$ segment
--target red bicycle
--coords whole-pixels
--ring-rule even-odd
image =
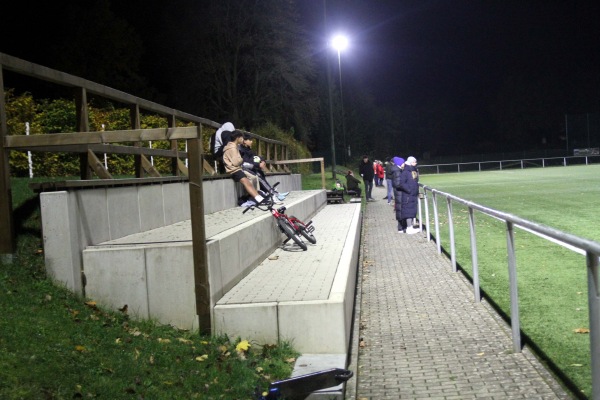
[[[305,223],[299,219],[293,216],[288,216],[286,213],[286,207],[282,206],[277,209],[273,208],[273,201],[271,197],[267,197],[263,203],[246,207],[243,213],[247,212],[250,209],[256,208],[262,211],[269,211],[275,219],[281,232],[285,234],[288,238],[282,243],[284,244],[291,240],[293,240],[302,250],[307,251],[307,244],[302,240],[302,236],[311,243],[315,245],[317,241],[313,233],[315,229],[311,221]]]

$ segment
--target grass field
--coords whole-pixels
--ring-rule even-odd
[[[522,331],[552,367],[557,369],[560,376],[576,386],[583,395],[591,394],[591,382],[589,334],[577,333],[578,328],[588,328],[587,274],[584,256],[517,228],[515,234],[519,299],[519,309]],[[597,211],[600,205],[600,165],[559,167],[487,172],[473,172],[421,176],[420,183],[473,202],[595,241],[600,241],[600,216]],[[506,242],[506,227],[504,223],[476,212],[476,222],[479,275],[484,295],[494,303],[509,317],[510,311]],[[453,203],[457,261],[468,276],[472,275],[468,214],[467,208]],[[449,236],[445,203],[438,200],[441,215],[440,240],[449,252]],[[434,220],[430,203],[430,221]]]

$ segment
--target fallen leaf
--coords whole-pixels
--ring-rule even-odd
[[[158,338],[158,342],[160,343],[164,343],[166,344],[171,343],[171,340],[169,339]]]
[[[76,347],[75,345],[75,350],[81,352],[87,351],[86,350],[86,348],[84,346],[78,345]]]
[[[280,257],[277,255],[273,255],[267,258],[270,260],[276,260]]]
[[[123,307],[118,309],[118,311],[119,311],[125,314],[128,312],[128,306],[126,303]]]
[[[575,334],[576,333],[580,333],[584,334],[585,333],[589,333],[590,331],[590,329],[586,328],[577,328],[573,330]]]
[[[569,366],[576,367],[581,367],[584,365],[580,364],[572,364]]]
[[[296,360],[296,358],[289,358],[285,360],[287,363],[294,363]]]
[[[196,357],[195,360],[199,362],[201,362],[205,361],[208,357],[207,353],[206,355],[205,353],[204,355]]]
[[[250,343],[246,340],[239,341],[241,342],[237,344],[236,349],[238,352],[247,351],[251,347]]]
[[[482,356],[486,353],[482,352],[481,353],[477,353],[478,356]]]
[[[181,342],[181,343],[188,344],[193,344],[193,342],[191,340],[183,338],[178,338],[177,340]]]

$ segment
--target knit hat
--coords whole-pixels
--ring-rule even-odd
[[[417,163],[417,161],[415,157],[411,156],[406,160],[407,165],[408,164]]]
[[[403,165],[405,162],[405,160],[403,158],[399,157],[393,157],[392,160],[393,163],[399,167]]]

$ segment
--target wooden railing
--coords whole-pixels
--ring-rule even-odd
[[[39,135],[9,135],[4,95],[0,97],[0,212],[0,255],[13,253],[15,243],[11,217],[12,207],[11,201],[9,151],[66,152],[79,154],[80,176],[82,180],[91,180],[94,174],[101,179],[113,179],[96,154],[127,154],[134,156],[134,170],[131,175],[137,178],[161,176],[148,159],[150,157],[171,157],[171,176],[189,176],[189,171],[184,160],[192,161],[189,152],[179,150],[178,142],[188,140],[199,140],[198,159],[202,168],[198,171],[199,177],[217,174],[211,154],[205,154],[202,137],[203,128],[218,129],[222,124],[164,106],[84,79],[0,53],[0,87],[4,88],[4,70],[54,84],[60,89],[67,87],[73,90],[76,109],[76,132]],[[129,107],[131,129],[90,132],[88,101],[88,96],[95,96]],[[271,172],[289,172],[286,165],[275,163],[289,158],[288,146],[283,142],[242,131],[254,137],[259,154],[264,155]],[[169,128],[140,129],[142,112],[167,118]],[[142,146],[142,143],[157,140],[170,141],[170,149],[154,149]]]
[[[90,180],[94,172],[100,179],[113,179],[96,154],[129,154],[134,156],[134,170],[132,174],[136,178],[147,176],[156,177],[160,175],[152,166],[147,157],[158,156],[171,158],[171,173],[175,176],[188,176],[190,187],[190,204],[196,292],[196,301],[200,330],[205,333],[211,330],[208,270],[206,256],[202,181],[205,176],[216,173],[204,151],[203,128],[218,129],[222,124],[158,104],[84,79],[0,53],[0,87],[4,91],[0,97],[0,258],[12,261],[16,241],[12,213],[12,198],[10,178],[9,157],[11,151],[64,152],[78,153],[80,157],[80,175],[82,180]],[[4,90],[4,70],[58,85],[61,92],[67,87],[73,90],[76,109],[76,132],[35,135],[9,135]],[[130,130],[122,130],[90,132],[88,101],[88,96],[96,96],[128,107],[130,111]],[[285,143],[246,132],[255,138],[259,149],[268,159],[271,170],[281,171],[287,168],[277,162],[288,159],[288,149]],[[169,128],[141,129],[141,112],[166,117]],[[142,142],[160,140],[170,142],[170,150],[153,149],[142,146]],[[179,151],[178,141],[185,141],[187,151]],[[188,158],[188,165],[181,161]]]

